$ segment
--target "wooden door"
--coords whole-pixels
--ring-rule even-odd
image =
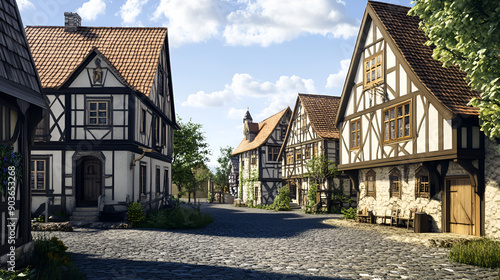
[[[450,178],[446,180],[447,186],[447,203],[446,212],[447,210],[446,220],[447,232],[469,235],[479,235],[480,231],[479,223],[479,219],[476,218],[479,200],[474,188],[471,186],[469,177],[464,177],[462,178]]]
[[[86,206],[97,206],[98,200],[100,193],[101,172],[100,171],[100,161],[96,159],[84,159],[82,162],[82,178],[81,203],[79,204]]]

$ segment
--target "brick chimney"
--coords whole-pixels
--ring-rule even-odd
[[[74,32],[78,30],[78,26],[79,28],[81,25],[81,17],[76,13],[70,12],[66,12],[64,13],[65,19],[65,31],[70,32]]]

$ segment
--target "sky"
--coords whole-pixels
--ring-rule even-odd
[[[367,0],[56,0],[17,0],[24,25],[64,26],[64,12],[77,12],[82,18],[82,26],[149,27],[167,27],[168,31],[175,109],[182,122],[190,121],[200,124],[212,152],[208,165],[213,171],[216,167],[220,148],[229,146],[235,149],[243,139],[243,117],[248,107],[254,122],[259,122],[288,107],[293,109],[298,93],[322,94],[340,96],[366,5]],[[385,2],[412,7],[410,0],[382,0]]]

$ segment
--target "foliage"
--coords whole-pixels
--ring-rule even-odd
[[[327,179],[336,177],[338,174],[337,165],[331,160],[329,160],[326,156],[322,155],[320,156],[315,156],[307,162],[305,166],[307,171],[304,175],[304,177],[310,178],[314,180],[318,185],[322,185],[325,181]]]
[[[461,263],[469,264],[482,267],[493,268],[500,268],[500,242],[491,239],[485,238],[480,239],[471,240],[460,243],[453,246],[450,251],[449,256],[450,260]]]
[[[32,271],[30,267],[23,268],[25,269],[14,271],[0,270],[0,279],[11,280],[15,280],[34,279],[35,275],[33,271]]]
[[[56,237],[49,238],[45,236],[43,236],[35,240],[34,261],[34,268],[30,274],[30,279],[49,279],[53,280],[64,279],[84,279],[84,277],[73,264],[69,256],[66,252],[67,248],[63,243],[63,242]]]
[[[307,195],[307,200],[305,210],[306,213],[313,213],[315,208],[317,192],[317,186],[316,182],[311,182]]]
[[[239,185],[238,198],[241,200],[243,200],[243,169],[241,165],[240,164],[239,171],[239,179],[240,181]]]
[[[183,123],[181,118],[177,115],[178,122],[182,129],[174,131],[174,149],[172,167],[172,182],[177,185],[180,194],[185,192],[192,193],[194,190],[194,175],[192,170],[199,167],[208,160],[208,157],[211,153],[203,131],[202,130],[202,125],[190,122]]]
[[[0,181],[1,185],[0,190],[0,194],[3,196],[10,182],[14,182],[14,178],[19,184],[22,182],[22,157],[20,153],[14,151],[12,144],[0,144],[0,166],[3,170],[0,173]]]
[[[158,228],[167,229],[188,229],[201,228],[213,222],[213,218],[210,214],[202,213],[198,208],[179,206],[172,209],[164,209],[150,212],[147,219],[144,223],[140,223],[138,227]]]
[[[39,215],[39,216],[34,218],[35,223],[36,222],[43,223],[45,222],[45,216],[43,215]]]
[[[220,155],[217,160],[219,165],[216,169],[215,180],[216,185],[221,186],[221,191],[226,193],[229,192],[229,177],[231,170],[231,161],[232,147],[229,146],[225,147],[220,147]]]
[[[353,208],[351,207],[348,209],[341,209],[341,213],[343,214],[343,219],[355,219],[356,217],[357,208]]]
[[[130,225],[135,226],[135,225],[145,221],[145,216],[144,209],[141,203],[133,202],[132,202],[128,205],[127,210],[127,219],[129,224],[130,222]]]
[[[255,200],[256,200],[254,191],[255,183],[256,182],[257,182],[259,178],[258,169],[256,168],[252,168],[248,174],[247,178],[241,177],[240,183],[242,186],[245,185],[247,186],[246,191],[247,189],[247,198],[246,205],[250,207],[254,205]]]
[[[278,196],[277,196],[272,204],[268,206],[268,209],[270,209],[278,211],[291,211],[290,202],[291,202],[290,193],[288,186],[284,186],[280,188],[278,192]]]
[[[442,62],[444,66],[456,65],[466,73],[467,80],[473,89],[481,93],[481,99],[473,99],[469,104],[479,108],[481,124],[481,130],[492,139],[500,137],[500,48],[498,44],[500,40],[500,1],[494,0],[414,0],[415,5],[408,14],[420,16],[421,22],[420,27],[429,39],[426,45],[434,45],[433,58]]]

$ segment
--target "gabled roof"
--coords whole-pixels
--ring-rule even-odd
[[[298,96],[304,109],[315,132],[323,139],[339,139],[339,133],[335,124],[335,120],[340,103],[340,97],[338,96],[303,94],[299,93]]]
[[[272,116],[259,123],[258,124],[258,133],[255,137],[253,141],[250,142],[249,140],[243,139],[237,148],[233,151],[232,155],[236,155],[241,153],[255,149],[266,143],[267,140],[278,124],[282,118],[287,112],[291,112],[291,110],[288,106],[287,108]]]
[[[4,93],[44,108],[47,107],[41,93],[41,87],[37,72],[32,58],[26,37],[24,33],[22,21],[15,0],[4,0],[0,6],[0,91]]]
[[[473,97],[479,97],[479,93],[472,90],[465,80],[466,76],[457,66],[442,67],[442,63],[432,58],[433,47],[425,45],[428,39],[423,31],[419,27],[420,20],[419,17],[408,15],[410,8],[402,6],[373,1],[369,1],[366,8],[365,13],[358,37],[349,72],[344,87],[344,93],[349,86],[354,78],[355,72],[355,68],[358,64],[360,55],[363,49],[363,43],[367,36],[363,32],[365,25],[369,19],[380,22],[383,27],[381,32],[388,43],[394,46],[404,59],[415,75],[425,88],[453,114],[478,115],[478,109],[466,105]],[[348,99],[342,101],[337,124],[343,116]],[[347,95],[349,94],[344,94],[342,98]]]
[[[77,31],[67,32],[63,26],[28,26],[25,30],[40,77],[43,88],[58,89],[66,82],[92,51],[97,49],[114,67],[127,84],[148,97],[152,87],[162,48],[166,42],[167,34],[167,28],[148,28],[142,27],[138,28],[112,27],[78,27]]]

